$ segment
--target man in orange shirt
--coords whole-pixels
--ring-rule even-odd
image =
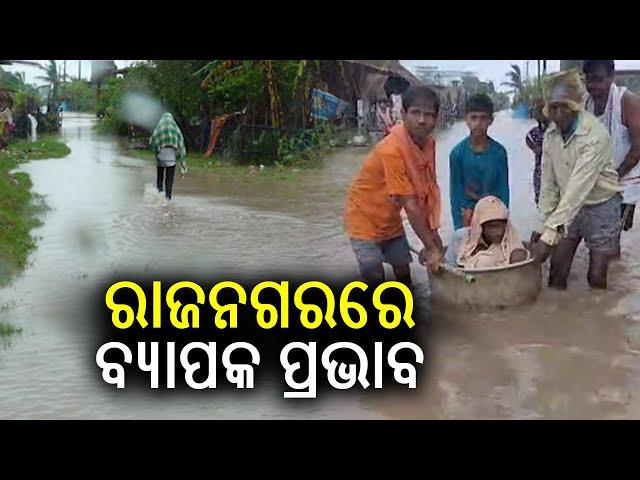
[[[374,283],[384,281],[383,262],[391,264],[397,280],[407,284],[411,284],[410,265],[412,261],[400,211],[404,208],[413,229],[424,245],[419,257],[421,264],[427,264],[432,272],[437,272],[443,260],[442,242],[438,233],[440,222],[440,193],[435,172],[435,141],[431,135],[437,120],[439,109],[439,100],[436,93],[424,86],[414,86],[406,90],[402,97],[402,124],[396,125],[365,160],[359,172],[350,185],[345,206],[344,218],[346,230],[357,258],[361,275],[364,281]]]

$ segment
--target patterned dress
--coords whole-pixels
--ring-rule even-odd
[[[541,151],[542,147],[545,129],[539,125],[530,130],[526,135],[527,144],[531,149],[534,146]],[[541,168],[542,156],[537,154],[535,156],[535,163],[533,177],[535,200],[536,206],[539,202],[539,198],[541,185]]]

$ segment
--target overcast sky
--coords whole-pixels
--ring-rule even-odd
[[[500,83],[507,80],[505,75],[510,69],[510,64],[519,64],[524,74],[526,71],[527,60],[400,60],[404,66],[413,71],[417,66],[424,65],[436,66],[441,70],[449,70],[472,71],[483,81],[493,81],[495,86],[499,90],[506,90],[505,86],[501,88]],[[35,82],[35,77],[42,74],[37,68],[23,65],[2,66],[9,71],[24,71],[27,82],[31,83]],[[616,68],[623,69],[640,69],[640,60],[616,60]],[[67,75],[77,79],[79,60],[67,60]],[[83,78],[89,79],[91,74],[91,60],[82,60],[81,74]],[[559,60],[547,60],[548,72],[558,71],[559,67]],[[533,77],[537,74],[537,67],[536,60],[529,60],[529,75]],[[137,60],[115,60],[117,66],[121,68]],[[57,60],[61,71],[63,67],[63,60]],[[36,60],[44,65],[49,61],[46,60]]]
[[[26,81],[28,83],[35,83],[39,84],[44,82],[34,80],[37,77],[43,75],[43,72],[36,67],[16,64],[17,65],[5,66],[3,64],[2,68],[8,71],[17,72],[24,72]],[[66,64],[67,76],[73,79],[77,79],[79,71],[79,60],[66,60]],[[81,76],[85,79],[90,79],[91,73],[91,60],[81,60]],[[122,68],[131,63],[135,63],[135,60],[114,60],[118,68]],[[60,72],[63,71],[64,60],[56,60]],[[48,64],[49,60],[31,60],[39,63],[45,66]]]
[[[518,64],[525,75],[527,60],[401,60],[401,63],[407,68],[413,71],[415,67],[423,65],[437,66],[441,70],[472,71],[483,81],[493,81],[495,88],[499,90],[504,90],[509,88],[500,86],[500,83],[507,80],[505,75],[511,68],[511,64]],[[640,69],[640,60],[615,60],[617,69]],[[559,71],[560,60],[547,60],[547,72]],[[537,60],[529,60],[529,74],[531,78],[537,76]]]

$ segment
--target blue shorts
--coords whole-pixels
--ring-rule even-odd
[[[360,272],[363,279],[367,279],[372,278],[373,274],[378,271],[383,262],[395,266],[409,265],[412,261],[408,242],[405,234],[385,241],[375,241],[351,239],[351,244],[357,259]]]

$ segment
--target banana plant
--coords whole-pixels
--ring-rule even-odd
[[[248,69],[254,69],[260,72],[263,81],[265,96],[264,101],[267,113],[266,118],[271,127],[279,128],[283,125],[283,121],[289,112],[283,112],[283,96],[294,98],[301,92],[305,98],[310,86],[310,78],[311,66],[315,67],[319,72],[319,61],[299,60],[295,66],[296,72],[292,86],[284,85],[278,73],[279,61],[269,60],[213,60],[194,73],[194,75],[205,75],[200,88],[205,89],[223,77],[237,74]]]

